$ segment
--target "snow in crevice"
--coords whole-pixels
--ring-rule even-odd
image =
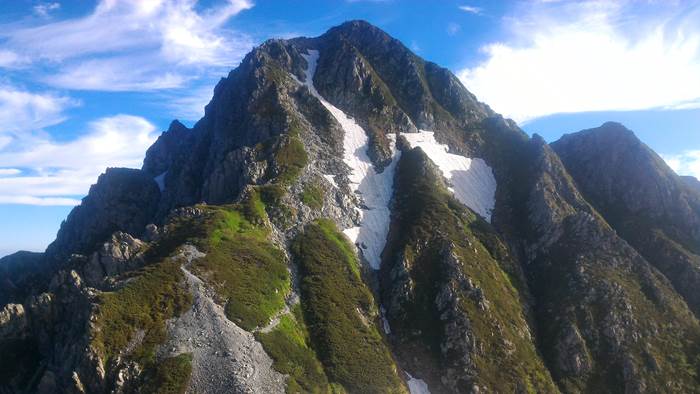
[[[414,378],[407,371],[406,373],[408,380],[408,387],[411,394],[430,394],[427,384],[423,380]]]
[[[421,130],[417,133],[402,133],[412,148],[420,147],[426,154],[439,168],[448,182],[449,189],[459,201],[490,222],[495,203],[495,196],[497,184],[491,169],[482,158],[469,158],[460,155],[449,153],[449,147],[436,141],[433,132]]]
[[[327,174],[323,174],[323,176],[333,187],[338,188],[338,186],[335,180],[335,175]]]
[[[167,170],[159,175],[153,178],[155,182],[156,182],[158,186],[160,191],[163,192],[165,189],[165,178],[167,174]]]
[[[359,227],[355,227],[344,230],[345,235],[358,246],[364,258],[373,269],[379,269],[381,260],[381,254],[384,248],[389,229],[390,217],[389,205],[393,192],[393,180],[395,170],[400,154],[395,147],[395,135],[388,135],[392,148],[392,162],[379,174],[374,167],[368,155],[369,140],[367,134],[353,119],[324,99],[313,86],[313,78],[316,68],[319,55],[318,50],[308,50],[309,54],[304,56],[308,63],[308,67],[305,73],[305,84],[309,90],[335,118],[344,130],[344,153],[343,160],[351,170],[349,177],[349,188],[360,197],[362,202],[362,208],[358,208],[361,218]]]
[[[390,325],[387,318],[386,317],[386,310],[383,305],[381,306],[380,307],[380,314],[383,330],[386,335],[390,335],[391,334],[391,330]]]

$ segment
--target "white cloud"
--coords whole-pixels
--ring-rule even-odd
[[[34,13],[41,17],[45,18],[49,16],[50,12],[53,11],[58,10],[60,7],[60,3],[56,2],[51,2],[53,3],[41,3],[34,6],[33,9]]]
[[[680,154],[672,155],[662,155],[663,158],[669,166],[679,175],[689,175],[700,179],[700,150],[689,150]]]
[[[81,201],[78,199],[49,197],[37,197],[24,195],[18,196],[8,196],[0,195],[0,204],[18,204],[27,205],[50,206],[74,206],[79,205]]]
[[[482,13],[482,8],[473,6],[465,5],[463,5],[458,7],[462,11],[477,15]]]
[[[34,93],[9,85],[0,85],[0,149],[11,142],[12,137],[38,130],[42,128],[57,124],[65,120],[64,110],[81,104],[79,102],[68,97],[49,92]]]
[[[0,168],[0,177],[5,176],[19,175],[22,171],[18,169],[12,168]]]
[[[90,123],[87,132],[76,139],[68,142],[57,142],[47,137],[32,137],[31,143],[24,144],[17,149],[0,151],[0,164],[5,167],[28,169],[14,177],[0,177],[0,203],[13,203],[47,205],[75,205],[78,201],[75,196],[85,196],[90,186],[107,167],[140,167],[145,151],[158,138],[155,126],[142,117],[121,114],[115,116],[102,118]]]
[[[183,120],[191,120],[195,121],[203,117],[205,106],[211,101],[213,94],[214,84],[195,88],[181,94],[177,92],[174,94],[169,94],[165,99],[167,109],[172,113],[173,117]]]
[[[634,110],[673,106],[696,99],[700,90],[700,26],[696,23],[700,18],[700,10],[663,8],[663,2],[658,14],[636,13],[631,3],[590,1],[581,3],[571,2],[540,4],[528,3],[529,11],[518,10],[518,16],[503,21],[513,27],[513,38],[504,42],[496,42],[483,47],[487,59],[474,67],[461,70],[458,74],[464,85],[496,110],[521,122],[554,113],[613,110]]]
[[[80,90],[120,91],[149,91],[182,87],[189,78],[183,74],[166,70],[170,68],[158,63],[154,63],[147,59],[125,56],[88,60],[62,68],[57,73],[43,78],[44,82],[60,88]]]
[[[4,38],[4,42],[0,54],[0,66],[4,63],[16,62],[12,56],[22,59],[30,58],[51,70],[43,80],[61,88],[97,90],[144,90],[163,89],[182,86],[184,82],[210,69],[224,70],[236,64],[254,44],[250,37],[229,29],[226,25],[233,16],[253,6],[249,0],[221,0],[207,8],[195,0],[100,0],[91,14],[82,17],[42,23],[37,25],[16,24],[0,25],[0,38]]]
[[[700,109],[700,97],[698,98],[693,100],[689,100],[674,104],[666,107],[665,109],[679,110],[696,109]]]
[[[16,68],[26,64],[30,61],[25,57],[20,56],[16,53],[12,51],[0,48],[0,67],[5,68]]]

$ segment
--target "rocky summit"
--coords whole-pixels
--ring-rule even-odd
[[[108,169],[62,225],[55,241],[41,254],[22,252],[0,259],[0,393],[700,393],[700,181],[678,176],[629,130],[616,122],[568,135],[549,145],[537,134],[531,138],[471,94],[450,71],[418,57],[397,40],[364,21],[350,21],[318,37],[269,40],[249,53],[237,68],[219,82],[202,118],[191,129],[175,120],[148,150],[142,169]]]

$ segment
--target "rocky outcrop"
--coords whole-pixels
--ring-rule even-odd
[[[585,200],[557,156],[541,138],[536,136],[531,143],[532,166],[530,170],[528,211],[531,235],[526,271],[530,279],[530,287],[537,302],[535,310],[543,354],[560,386],[566,392],[603,391],[616,387],[627,392],[644,392],[651,387],[671,387],[675,390],[686,391],[697,385],[693,373],[674,369],[675,357],[685,358],[688,350],[668,351],[663,343],[697,337],[700,328],[685,304],[662,275],[615,233],[605,221]]]
[[[54,318],[46,333],[39,333],[39,337],[45,339],[40,346],[50,355],[45,375],[54,375],[57,385],[55,390],[60,391],[69,387],[84,386],[88,392],[100,392],[104,390],[105,384],[105,372],[103,366],[103,362],[91,345],[91,337],[89,333],[92,322],[91,318],[98,294],[95,290],[88,287],[81,276],[75,271],[60,271],[53,279],[49,288],[49,293],[52,300],[50,309]],[[50,308],[34,308],[38,311],[45,311]],[[48,301],[45,295],[44,299],[38,301]],[[64,318],[71,315],[71,319]]]
[[[440,319],[444,324],[442,330],[442,340],[440,344],[441,357],[445,360],[442,381],[449,391],[456,392],[468,390],[478,386],[475,382],[479,371],[475,364],[473,355],[476,353],[477,339],[471,322],[460,306],[460,297],[466,297],[474,300],[478,308],[482,311],[488,309],[488,302],[484,297],[482,289],[475,285],[463,272],[463,264],[455,251],[457,246],[449,242],[439,251],[438,260],[443,265],[444,281],[438,286],[438,292],[435,298],[435,307]]]
[[[143,165],[142,170],[152,177],[156,177],[168,171],[173,165],[173,164],[182,160],[182,155],[186,154],[190,148],[193,141],[193,132],[178,121],[174,119],[171,123],[167,131],[161,134],[154,144],[147,150]]]
[[[696,290],[700,284],[700,195],[672,171],[658,155],[637,139],[633,132],[616,123],[606,123],[600,127],[565,136],[553,145],[571,175],[583,193],[613,228],[651,263],[670,279],[674,287],[685,299],[697,315],[700,316],[700,295]]]
[[[350,392],[405,391],[403,376],[414,376],[433,393],[534,392],[697,392],[699,324],[687,305],[698,311],[700,271],[698,180],[678,178],[659,158],[618,123],[566,137],[549,147],[540,137],[529,138],[519,127],[482,104],[447,70],[417,57],[398,41],[364,21],[350,21],[316,38],[269,40],[249,53],[238,67],[218,83],[203,118],[190,129],[175,120],[148,151],[141,170],[109,169],[68,217],[46,255],[19,254],[0,261],[0,392],[143,392],[179,378],[179,387],[215,392],[224,385],[237,391],[277,391],[297,392],[340,386]],[[344,129],[321,101],[321,96],[350,117],[369,134],[368,154],[375,170],[381,172],[391,155],[394,132],[401,155],[395,174],[390,230],[379,271],[357,266],[356,252],[333,223],[347,230],[362,221],[362,195],[350,191],[348,166],[344,161]],[[421,149],[411,149],[401,134],[428,128],[450,152],[485,160],[498,183],[491,223],[485,221],[451,195],[440,171]],[[320,51],[313,85],[305,81],[310,50]],[[256,284],[258,255],[270,265],[269,278]],[[268,318],[275,321],[259,330],[239,328],[265,323]]]
[[[47,249],[46,256],[55,264],[64,264],[71,254],[88,254],[93,251],[95,247],[109,238],[116,231],[122,231],[138,236],[144,232],[146,225],[153,220],[160,197],[160,192],[156,183],[148,174],[139,170],[116,168],[110,168],[104,174],[100,176],[96,184],[91,187],[87,197],[83,199],[82,203],[72,211],[66,220],[61,226],[56,239]]]
[[[686,239],[700,246],[700,195],[689,191],[682,179],[675,174],[660,157],[640,141],[633,132],[618,123],[608,122],[600,127],[566,135],[552,145],[583,193],[605,217],[609,217],[614,226],[623,221],[624,216],[636,215],[650,221],[655,221],[662,225],[672,222],[674,227],[667,229],[674,238]]]
[[[143,242],[126,233],[120,232],[114,233],[109,241],[104,243],[99,249],[91,254],[83,269],[83,275],[88,285],[97,288],[101,287],[103,280],[107,277],[112,277],[123,274],[141,267],[145,263],[144,258],[141,253],[145,247]]]
[[[11,302],[22,302],[32,291],[42,283],[44,260],[44,254],[22,251],[0,258],[0,306],[4,305]]]
[[[0,340],[15,339],[22,338],[27,335],[28,323],[26,314],[23,305],[19,304],[7,304],[0,312]]]
[[[680,176],[681,180],[692,189],[700,193],[700,180],[693,176]]]
[[[337,86],[372,88],[368,90],[374,93],[378,90],[383,90],[382,95],[406,114],[414,126],[421,129],[441,130],[451,129],[458,127],[463,128],[475,121],[479,121],[492,114],[489,108],[477,101],[475,97],[464,88],[456,77],[447,70],[432,63],[426,62],[415,55],[399,41],[391,37],[381,30],[363,21],[350,21],[330,30],[318,39],[324,46],[343,47],[346,53],[355,51],[367,62],[361,67],[356,59],[351,61],[360,67],[347,68],[340,66],[337,70],[331,61],[338,56],[331,51],[322,51],[317,73],[322,95],[329,93],[327,97],[338,98]],[[345,78],[346,83],[341,82],[334,87],[328,83],[323,83],[325,73],[331,73],[338,78]],[[367,79],[369,73],[381,78],[382,84]],[[353,115],[352,107],[338,106],[342,109],[348,108]],[[354,72],[354,82],[348,81]],[[358,56],[349,54],[351,59]],[[366,72],[359,68],[364,67]]]
[[[404,151],[397,168],[391,227],[381,272],[382,300],[391,331],[390,337],[395,353],[406,370],[426,381],[432,393],[467,393],[487,391],[507,392],[520,390],[524,387],[535,387],[537,392],[557,392],[556,388],[538,355],[525,318],[527,311],[517,290],[504,279],[509,276],[504,271],[510,261],[505,246],[490,228],[448,193],[439,171],[420,148]],[[509,376],[493,379],[503,370],[509,370]]]

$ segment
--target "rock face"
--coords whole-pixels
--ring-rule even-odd
[[[160,196],[160,192],[156,183],[149,175],[140,170],[110,168],[98,179],[80,205],[73,210],[61,227],[56,239],[47,249],[47,258],[54,260],[57,264],[68,258],[72,253],[86,254],[92,251],[99,243],[105,241],[114,231],[124,231],[132,234],[139,235],[144,232],[146,225],[151,221],[156,210]]]
[[[669,387],[681,391],[693,390],[697,383],[693,376],[675,369],[674,356],[687,357],[684,351],[672,355],[664,351],[663,343],[696,338],[699,325],[682,299],[663,276],[613,231],[608,224],[580,194],[555,152],[537,135],[530,144],[532,162],[528,204],[530,228],[527,269],[533,294],[538,303],[535,310],[542,346],[541,350],[563,391],[605,391],[617,386],[627,392],[644,392],[655,387]]]
[[[419,147],[403,152],[396,174],[396,188],[391,229],[382,267],[381,288],[395,352],[409,373],[426,381],[432,392],[477,392],[481,390],[508,392],[530,387],[539,392],[556,392],[556,387],[536,350],[525,316],[528,311],[510,280],[520,280],[515,273],[507,274],[511,261],[506,247],[498,238],[489,225],[449,194],[438,170]],[[500,373],[506,369],[510,376],[504,379]]]
[[[639,251],[644,257],[667,277],[697,315],[700,313],[700,295],[696,290],[700,284],[700,193],[692,187],[693,183],[680,178],[664,163],[662,159],[636,138],[632,132],[620,124],[606,123],[600,127],[565,136],[552,145],[586,197],[623,238]]]
[[[183,159],[177,156],[183,154],[187,151],[187,146],[191,144],[193,133],[179,121],[174,120],[170,125],[167,131],[162,134],[151,147],[147,150],[142,169],[145,173],[154,178],[166,172],[175,163]]]
[[[37,286],[37,282],[42,283],[38,279],[41,275],[43,268],[43,254],[39,253],[25,252],[21,251],[10,255],[0,258],[0,305],[4,305],[12,302],[20,302],[31,292],[33,287]]]
[[[123,274],[141,267],[144,263],[141,253],[146,245],[143,242],[126,233],[121,232],[117,232],[112,235],[110,240],[102,245],[100,249],[92,253],[87,263],[84,268],[84,277],[88,284],[93,287],[99,288],[103,279],[107,277],[112,277]]]
[[[27,335],[27,330],[28,326],[27,317],[23,305],[19,304],[7,304],[0,312],[0,338],[4,340],[11,339],[21,338]]]
[[[681,176],[681,179],[689,186],[694,190],[700,192],[700,182],[696,177],[690,176]]]
[[[533,138],[477,100],[450,71],[419,58],[397,40],[364,21],[350,21],[316,38],[269,40],[249,53],[239,66],[219,82],[201,120],[190,129],[175,120],[147,152],[142,170],[108,169],[62,225],[55,242],[42,254],[19,253],[0,260],[0,392],[80,393],[177,392],[405,392],[419,387],[432,393],[698,392],[700,335],[700,189],[698,180],[678,177],[630,131],[614,123],[566,136],[549,147],[538,135]],[[448,153],[479,161],[496,179],[495,203],[488,222],[453,196],[455,174],[444,174],[421,148],[410,148],[408,133],[432,131],[436,146],[447,145]],[[368,221],[372,189],[365,179],[350,184],[353,172],[344,159],[344,154],[363,155],[376,174],[394,174],[389,205],[390,228],[377,271],[358,252],[368,245],[352,245],[341,231],[375,224]],[[367,144],[348,153],[343,115],[367,133]],[[312,85],[306,78],[312,51],[319,51]],[[395,151],[396,166],[387,167]]]

